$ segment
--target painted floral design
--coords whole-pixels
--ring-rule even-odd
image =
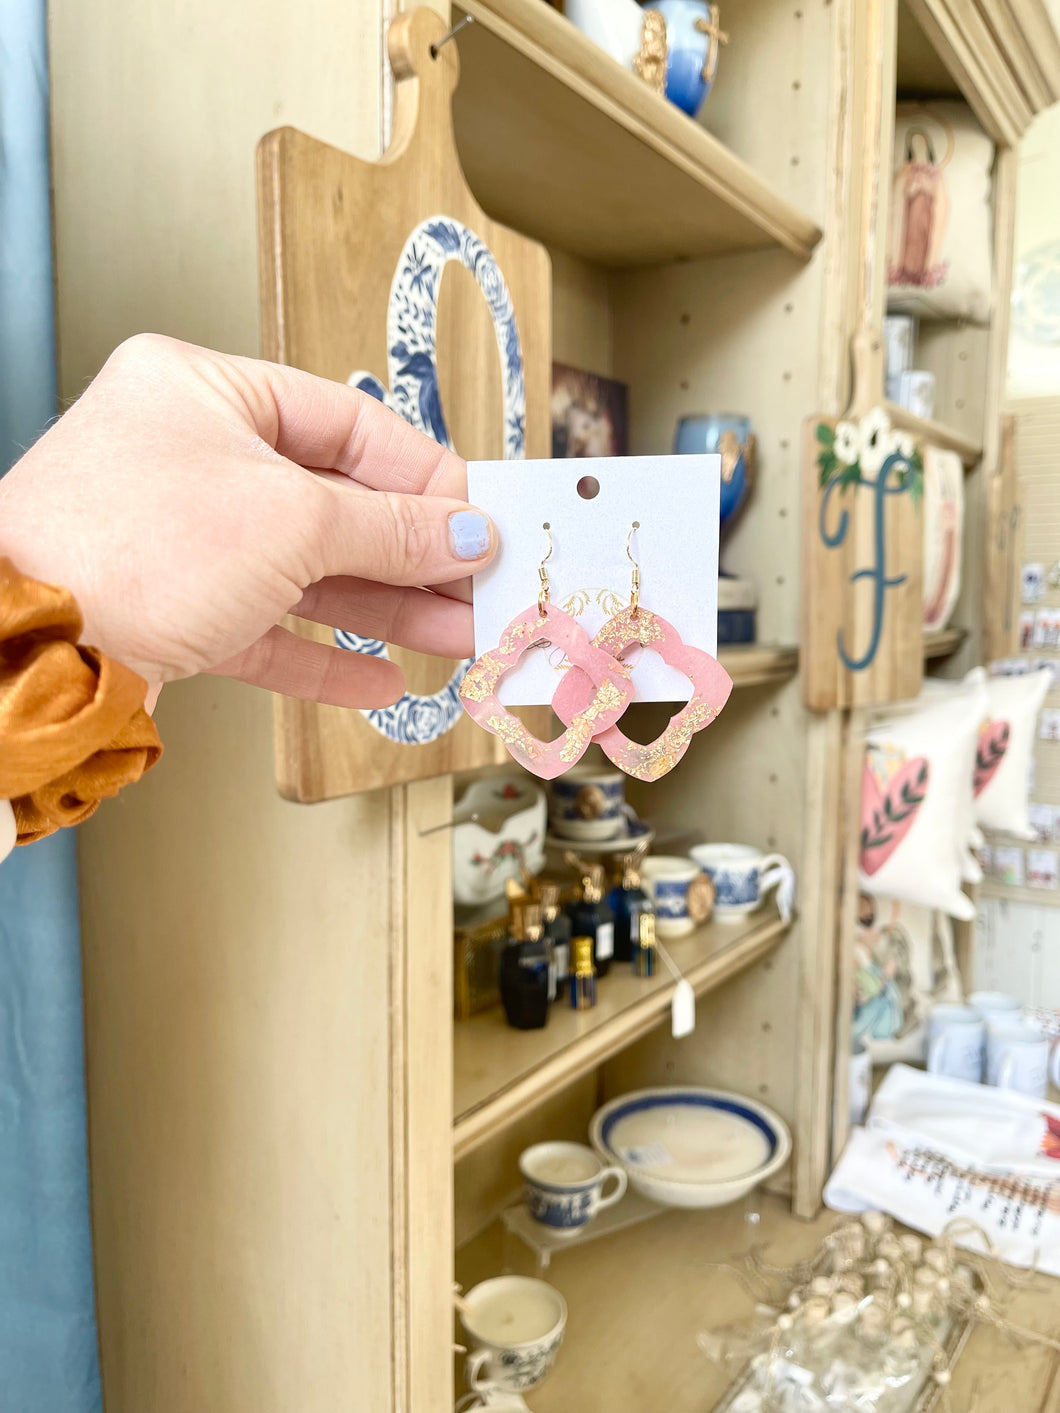
[[[860,845],[862,870],[870,876],[877,872],[895,851],[911,828],[927,794],[931,769],[925,756],[907,760],[901,752],[871,747],[866,753],[863,777]]]
[[[911,434],[892,430],[886,413],[880,408],[874,408],[857,422],[841,419],[834,428],[826,422],[818,423],[815,434],[819,447],[817,461],[822,489],[835,480],[841,492],[851,485],[874,484],[870,479],[885,470],[889,460],[896,472],[898,489],[909,489],[915,504],[919,504],[923,494],[923,459]]]
[[[436,352],[437,302],[444,266],[455,259],[474,277],[487,304],[494,327],[503,375],[504,428],[504,458],[521,460],[525,455],[525,382],[520,340],[513,304],[502,273],[488,247],[462,223],[441,215],[426,219],[411,232],[400,255],[391,285],[387,318],[389,391],[375,374],[361,370],[351,373],[347,383],[385,403],[413,426],[448,448],[453,449],[441,402]],[[462,661],[447,684],[435,695],[406,694],[392,707],[362,711],[366,721],[388,739],[403,744],[427,744],[451,730],[462,715],[458,690],[471,659]],[[341,648],[387,657],[387,644],[349,632],[337,631],[334,639]]]

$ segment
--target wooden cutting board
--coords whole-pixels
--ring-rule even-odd
[[[265,135],[258,148],[259,234],[264,357],[369,390],[435,439],[446,438],[467,459],[550,455],[551,265],[544,248],[487,218],[470,192],[454,144],[450,102],[459,77],[458,40],[430,53],[446,27],[434,12],[420,8],[393,21],[387,43],[396,82],[393,140],[380,162],[365,161],[288,127]],[[389,654],[406,670],[409,695],[392,712],[366,713],[276,698],[276,768],[279,789],[290,799],[315,801],[484,765],[505,758],[500,744],[465,717],[455,697],[460,665],[394,649]],[[332,642],[330,630],[292,619],[288,625],[304,636]]]

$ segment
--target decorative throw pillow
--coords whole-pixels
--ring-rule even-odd
[[[989,323],[992,293],[992,217],[991,198],[994,146],[966,105],[958,102],[899,103],[896,113],[894,163],[888,245],[888,309],[937,320],[962,318],[981,323]]]
[[[969,760],[970,772],[958,800],[957,832],[962,881],[977,884],[983,882],[983,871],[975,852],[983,846],[984,840],[976,822],[975,811],[974,781],[978,743],[978,734]],[[964,695],[974,699],[980,725],[989,713],[988,679],[985,669],[978,667],[970,671],[962,681],[954,681],[929,677],[925,678],[921,694],[916,700],[919,706]]]
[[[946,915],[894,900],[862,894],[859,900],[858,930],[855,944],[853,1038],[867,1044],[874,1064],[887,1064],[902,1060],[920,1061],[925,1058],[929,1015],[933,1005],[961,1000],[961,981],[956,963],[950,919]]]
[[[954,452],[927,446],[924,450],[923,510],[924,530],[923,573],[923,625],[926,630],[937,630],[946,626],[953,612],[960,591],[964,502],[964,468],[959,456]]]
[[[969,831],[965,799],[981,716],[981,703],[973,692],[961,692],[871,727],[867,733],[862,788],[860,878],[862,892],[942,911],[966,921],[974,916],[974,904],[961,890],[961,862]]]
[[[1028,818],[1029,777],[1038,715],[1052,681],[1051,669],[1045,669],[1018,676],[992,676],[987,679],[988,713],[980,729],[974,781],[976,821],[985,828],[1009,833],[1025,839],[1035,838]]]

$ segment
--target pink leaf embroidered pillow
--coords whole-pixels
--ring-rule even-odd
[[[966,921],[974,916],[974,904],[961,890],[962,866],[970,825],[968,806],[975,746],[983,706],[977,693],[958,692],[871,727],[867,733],[862,796],[860,880],[863,893],[941,911]]]
[[[962,318],[979,323],[989,322],[992,298],[992,171],[995,146],[963,102],[899,103],[896,112],[894,160],[888,240],[888,308],[930,320]]]
[[[1052,681],[1051,670],[1046,668],[1032,673],[1015,676],[995,676],[987,679],[988,708],[985,718],[980,724],[975,773],[975,818],[983,828],[1009,833],[1025,839],[1033,839],[1028,814],[1028,781],[1038,715]]]

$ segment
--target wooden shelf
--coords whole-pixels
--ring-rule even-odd
[[[925,633],[923,639],[925,660],[929,660],[948,656],[955,652],[961,647],[968,635],[967,630],[959,628],[946,628]]]
[[[667,1015],[676,985],[660,960],[658,975],[649,979],[635,978],[624,964],[615,964],[610,974],[598,983],[598,1004],[592,1011],[578,1012],[561,1004],[554,1006],[546,1028],[535,1031],[519,1031],[508,1027],[499,1008],[454,1025],[454,1153],[458,1159],[524,1113],[526,1109],[637,1040]],[[666,949],[698,995],[715,988],[758,961],[777,945],[788,927],[772,906],[737,923],[710,922],[686,938],[666,941]]]
[[[894,427],[907,431],[936,447],[956,452],[967,466],[973,465],[981,459],[983,452],[982,443],[964,435],[936,421],[919,417],[895,403],[885,401],[883,406]]]
[[[816,223],[782,198],[717,139],[608,56],[543,0],[465,0],[453,8],[454,20],[466,12],[477,22],[459,35],[461,78],[453,101],[457,147],[469,184],[488,214],[542,241],[605,266],[635,265],[779,246],[807,260],[823,233]]]
[[[777,646],[749,644],[723,647],[719,651],[719,660],[732,679],[735,687],[745,687],[785,680],[794,676],[798,670],[798,648],[793,646]]]

